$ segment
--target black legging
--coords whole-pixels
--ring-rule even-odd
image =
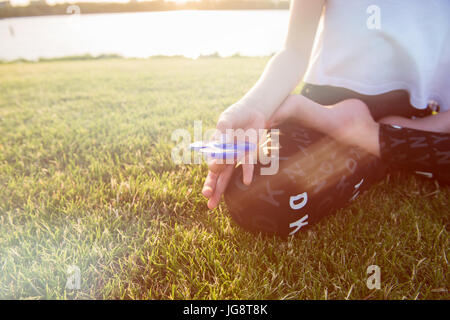
[[[388,170],[387,162],[381,160],[359,148],[343,145],[322,134],[307,128],[303,128],[296,124],[286,123],[280,127],[279,144],[279,169],[276,175],[259,175],[261,165],[256,165],[254,179],[249,187],[242,184],[242,171],[239,167],[234,173],[225,194],[225,199],[229,212],[238,224],[251,231],[275,234],[283,236],[293,234],[314,224],[326,216],[345,206],[376,182],[384,178]],[[333,104],[346,99],[355,98],[363,100],[368,106],[374,118],[379,119],[388,115],[417,116],[425,115],[424,111],[419,111],[411,106],[407,95],[403,92],[395,92],[377,96],[363,96],[345,89],[305,85],[301,94],[321,104]],[[404,165],[404,160],[387,156],[386,150],[394,151],[389,139],[391,127],[382,124],[380,131],[380,141],[383,147],[381,157],[391,163]],[[448,159],[444,157],[450,150],[450,134],[447,139],[441,136],[439,147],[441,158],[435,158],[426,168],[413,166],[409,169],[418,170],[433,171],[432,166],[442,162],[449,170]],[[399,131],[403,132],[403,152],[412,145],[407,142],[411,134],[425,136],[432,143],[429,133],[395,128],[398,139]],[[389,112],[392,105],[396,106],[395,112]],[[429,153],[429,148],[421,153]]]

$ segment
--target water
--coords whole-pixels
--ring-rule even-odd
[[[217,53],[222,57],[237,54],[252,56],[270,55],[282,46],[287,31],[288,21],[288,10],[261,10],[247,11],[180,11],[107,14],[96,14],[15,18],[0,20],[0,60],[13,60],[21,58],[29,60],[89,54],[95,56],[103,54],[116,54],[126,57],[137,57],[141,58],[157,55],[181,55],[192,58]]]

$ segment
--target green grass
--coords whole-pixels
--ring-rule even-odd
[[[138,60],[113,59],[0,64],[0,298],[98,299],[229,299],[325,299],[448,299],[450,289],[448,276],[450,189],[406,174],[391,175],[338,214],[324,220],[312,229],[286,241],[273,237],[254,236],[240,229],[230,218],[224,205],[211,212],[200,192],[206,169],[205,165],[176,165],[171,162],[170,152],[175,143],[169,139],[175,128],[192,128],[194,120],[203,120],[204,126],[213,127],[219,113],[248,90],[263,69],[268,58],[236,58],[226,59],[216,58],[193,60],[179,58]],[[381,290],[369,290],[366,286],[366,268],[373,263],[381,268]],[[81,270],[81,290],[66,290],[67,267],[76,264]]]

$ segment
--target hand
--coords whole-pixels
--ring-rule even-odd
[[[245,129],[243,130],[253,129],[257,130],[266,128],[266,119],[265,115],[258,111],[251,105],[238,102],[224,111],[219,118],[217,125],[218,132],[225,134],[227,129]],[[209,199],[208,204],[208,209],[214,209],[219,204],[222,195],[225,191],[233,172],[235,168],[235,164],[230,164],[220,163],[216,160],[213,160],[208,163],[209,171],[202,190],[202,194]],[[243,183],[247,185],[251,183],[253,176],[254,165],[249,162],[246,156],[242,165],[243,173]]]

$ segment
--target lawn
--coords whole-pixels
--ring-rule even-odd
[[[191,60],[180,58],[155,58],[144,60],[111,59],[0,64],[0,298],[51,299],[400,299],[450,299],[450,282],[448,278],[450,189],[405,173],[391,174],[347,208],[310,229],[286,240],[249,234],[234,223],[223,204],[217,210],[209,211],[200,192],[206,171],[206,165],[175,165],[171,160],[171,132],[178,128],[192,129],[194,120],[203,120],[204,127],[213,127],[219,113],[248,90],[263,69],[267,59],[234,57]],[[366,268],[374,263],[381,269],[381,290],[368,289]],[[80,269],[81,286],[79,290],[66,288],[68,268],[73,265]]]

